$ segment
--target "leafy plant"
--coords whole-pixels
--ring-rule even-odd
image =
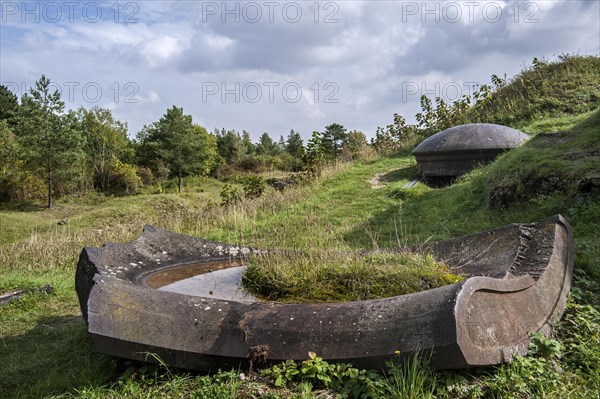
[[[273,383],[276,387],[283,387],[295,382],[306,384],[316,387],[330,388],[346,397],[357,398],[363,398],[372,397],[372,388],[381,378],[380,374],[375,371],[360,370],[347,363],[330,364],[313,352],[308,352],[309,358],[301,362],[297,362],[290,360],[261,371],[261,375],[272,379]]]
[[[562,344],[557,340],[546,336],[540,332],[532,333],[532,337],[529,346],[529,354],[537,354],[543,357],[550,358],[560,358],[562,352],[564,348]]]
[[[265,183],[264,179],[260,176],[251,176],[246,179],[243,186],[244,195],[246,199],[252,199],[259,198],[263,194],[265,187]]]
[[[230,184],[223,185],[220,195],[221,199],[221,204],[223,207],[227,207],[231,205],[236,204],[240,202],[242,197],[238,189]]]

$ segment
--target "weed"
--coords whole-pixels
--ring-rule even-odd
[[[434,398],[434,392],[436,385],[437,377],[419,353],[415,353],[412,357],[403,362],[390,361],[387,365],[388,369],[384,374],[384,377],[373,385],[373,398],[390,398],[423,399]]]
[[[313,352],[308,353],[309,358],[301,362],[297,362],[290,360],[261,371],[262,376],[270,379],[275,387],[283,387],[288,386],[294,383],[308,384],[312,387],[316,387],[329,388],[345,396],[353,398],[361,398],[372,397],[373,393],[372,388],[378,384],[383,385],[380,374],[374,371],[359,370],[346,363],[331,364],[324,360]]]
[[[221,197],[221,204],[223,207],[227,207],[231,205],[236,204],[240,202],[242,197],[238,189],[232,185],[226,184],[223,188],[220,195]]]

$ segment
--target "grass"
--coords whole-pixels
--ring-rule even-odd
[[[385,396],[375,389],[386,383],[366,372],[344,380],[375,397],[402,397],[398,390],[411,379],[423,378],[436,397],[460,398],[465,397],[596,397],[600,389],[600,316],[600,199],[592,193],[580,192],[578,183],[582,178],[595,179],[599,171],[595,158],[600,135],[599,111],[578,117],[560,117],[532,124],[529,131],[535,133],[554,125],[555,135],[537,135],[524,146],[501,157],[494,164],[474,171],[450,187],[436,189],[420,184],[408,190],[402,186],[414,176],[414,160],[408,152],[359,163],[336,166],[311,186],[293,187],[281,193],[270,189],[263,197],[224,209],[217,205],[221,184],[210,180],[199,184],[204,191],[190,190],[183,194],[149,194],[127,197],[81,199],[59,203],[54,210],[32,210],[15,206],[0,210],[0,292],[18,288],[37,288],[49,283],[55,287],[50,295],[35,292],[0,308],[0,397],[22,398],[50,396],[100,398],[177,397],[288,398],[332,396],[346,392],[342,386],[335,388],[319,386],[317,381],[291,381],[289,385],[276,388],[270,378],[226,371],[208,377],[143,366],[92,352],[74,290],[75,267],[81,247],[133,240],[145,223],[211,239],[299,251],[321,240],[345,250],[397,248],[426,241],[455,237],[514,222],[532,222],[559,212],[567,217],[573,227],[577,244],[574,286],[566,314],[551,338],[539,338],[539,347],[556,349],[533,351],[532,355],[505,365],[458,372],[432,372],[421,364],[409,377],[389,378]],[[519,190],[534,175],[543,178],[556,174],[564,184],[546,192]],[[508,200],[504,207],[492,207],[489,196],[502,187]],[[383,174],[379,179],[386,186],[373,190],[370,181],[375,174]],[[68,224],[60,226],[56,222],[69,218]]]
[[[460,276],[453,274],[449,267],[437,261],[430,255],[425,255],[408,251],[364,254],[326,250],[311,250],[300,253],[276,254],[267,254],[252,258],[249,266],[243,277],[244,286],[258,296],[269,300],[300,303],[335,302],[377,299],[413,293],[455,283],[464,280]]]
[[[600,99],[600,57],[563,54],[556,61],[536,60],[531,66],[503,84],[490,96],[489,100],[471,110],[480,115],[484,115],[488,122],[503,124],[518,128],[526,127],[532,122],[539,121],[549,118],[570,116],[592,111],[597,107]]]
[[[393,398],[420,399],[431,399],[435,398],[436,384],[437,376],[420,357],[415,356],[407,362],[400,364],[390,363],[388,371],[384,375],[381,384],[376,385],[374,391],[374,396]]]

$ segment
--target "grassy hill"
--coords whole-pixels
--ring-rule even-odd
[[[376,397],[434,397],[449,398],[506,397],[597,398],[600,386],[600,108],[589,112],[589,103],[583,108],[565,108],[566,116],[536,118],[518,125],[533,137],[523,146],[500,157],[496,162],[472,172],[447,188],[432,188],[422,184],[408,190],[401,187],[415,176],[415,161],[408,150],[397,155],[331,167],[317,181],[280,192],[270,189],[263,197],[226,209],[218,205],[222,183],[207,178],[193,181],[184,194],[149,194],[125,197],[94,197],[61,202],[52,210],[11,205],[0,210],[0,292],[24,288],[31,289],[24,297],[0,308],[0,398],[25,397],[149,398],[170,397],[221,398],[294,398],[345,397],[356,391]],[[559,212],[573,225],[576,243],[575,280],[565,316],[551,337],[535,336],[530,356],[500,366],[453,372],[434,372],[416,361],[408,367],[392,366],[385,376],[341,368],[335,369],[313,359],[321,368],[321,374],[311,374],[303,380],[293,376],[285,387],[274,387],[275,378],[303,365],[282,365],[261,376],[226,371],[209,376],[135,364],[92,352],[74,289],[75,268],[81,247],[133,240],[145,223],[196,236],[263,247],[294,248],[305,247],[350,249],[394,247],[465,235],[508,223],[536,221]],[[323,387],[321,376],[327,375],[339,383]],[[579,98],[566,89],[565,103]],[[48,283],[54,287],[52,294],[39,289]],[[583,74],[596,72],[586,69]]]
[[[495,87],[494,93],[469,111],[473,115],[483,115],[487,122],[503,124],[515,127],[527,126],[533,121],[579,114],[592,111],[597,107],[600,100],[600,58],[596,56],[562,55],[555,61],[550,61],[534,59],[533,64],[513,78],[500,78],[494,75],[492,79]]]

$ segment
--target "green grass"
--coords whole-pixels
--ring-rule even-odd
[[[552,62],[541,60],[521,72],[496,90],[487,101],[469,111],[483,116],[489,122],[507,125],[518,128],[526,127],[532,122],[560,116],[570,116],[592,111],[597,108],[600,101],[600,57],[596,56],[564,55],[559,56],[558,60]]]
[[[28,239],[33,235],[48,235],[61,229],[73,232],[89,230],[92,225],[101,230],[118,225],[153,224],[164,225],[177,216],[182,210],[203,209],[207,203],[218,203],[222,183],[216,180],[207,178],[191,178],[185,180],[184,191],[181,195],[172,191],[165,193],[151,193],[117,197],[94,193],[78,198],[67,198],[57,201],[51,210],[46,208],[41,204],[31,203],[0,203],[0,245],[14,243]],[[57,227],[59,221],[67,221],[68,225]],[[196,186],[187,186],[192,183]]]
[[[534,133],[547,129],[560,131],[552,136],[538,134],[524,146],[505,155],[487,167],[472,172],[448,188],[430,188],[422,184],[408,190],[401,187],[414,176],[414,159],[408,152],[359,163],[341,165],[326,172],[321,180],[307,186],[293,187],[281,193],[271,190],[263,197],[225,209],[218,206],[221,183],[208,180],[182,194],[146,194],[129,197],[78,199],[60,203],[52,210],[33,210],[14,207],[0,209],[0,291],[39,287],[49,283],[56,289],[50,294],[33,293],[0,308],[0,398],[51,396],[101,398],[124,397],[199,397],[275,398],[328,397],[346,389],[319,386],[317,381],[291,381],[289,385],[276,388],[268,377],[246,375],[242,381],[237,372],[203,376],[146,367],[92,352],[74,289],[75,266],[82,247],[133,240],[146,223],[197,236],[264,247],[301,250],[321,239],[326,243],[336,243],[336,250],[400,248],[408,244],[455,237],[514,222],[532,222],[561,212],[573,226],[576,242],[575,280],[567,312],[551,338],[539,340],[538,347],[555,349],[540,350],[527,357],[505,365],[459,372],[433,372],[420,365],[410,378],[423,378],[427,388],[431,382],[436,397],[598,397],[600,378],[597,366],[600,362],[600,200],[596,194],[580,192],[578,181],[598,177],[597,151],[600,140],[600,111],[578,117],[561,117],[535,123],[524,129]],[[519,189],[535,176],[543,179],[552,175],[565,184],[547,192]],[[362,374],[347,380],[375,397],[382,382],[372,375]],[[490,194],[499,188],[506,189],[506,206],[497,208],[490,205]],[[385,187],[373,190],[369,181],[378,173]],[[407,377],[387,379],[387,383],[401,387]],[[55,223],[68,217],[68,224],[60,226]],[[390,398],[393,386],[385,391]]]
[[[449,267],[437,261],[432,256],[407,251],[361,254],[338,251],[312,249],[297,253],[260,255],[251,259],[249,267],[243,277],[244,286],[258,296],[269,300],[298,303],[335,302],[377,299],[413,293],[455,283],[464,279],[453,273]]]

